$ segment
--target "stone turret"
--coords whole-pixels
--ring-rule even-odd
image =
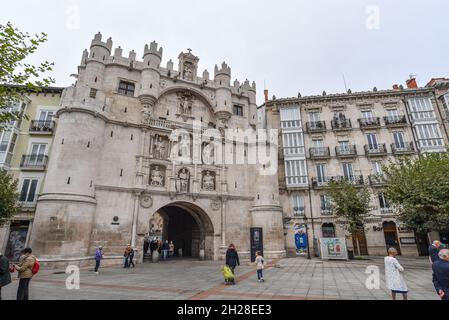
[[[231,77],[231,68],[224,62],[223,62],[220,69],[216,64],[214,79],[216,88],[216,109],[215,113],[218,119],[222,121],[227,121],[231,117],[233,110],[232,97],[232,93],[230,85]]]
[[[160,71],[160,66],[162,59],[163,49],[162,47],[158,48],[158,44],[154,41],[149,46],[145,45],[143,58],[143,62],[144,68],[141,74],[141,82],[142,86],[141,93],[139,98],[144,107],[148,107],[152,108],[159,95]]]

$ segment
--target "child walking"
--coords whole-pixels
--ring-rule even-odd
[[[256,252],[256,257],[255,261],[257,272],[257,277],[259,282],[264,282],[263,273],[264,266],[265,262],[261,252],[259,251]]]

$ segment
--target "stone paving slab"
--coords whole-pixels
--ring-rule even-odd
[[[205,299],[230,300],[261,299],[304,300],[338,299],[349,300],[386,300],[391,298],[385,287],[382,258],[372,258],[368,260],[342,261],[333,261],[307,260],[302,257],[268,262],[268,266],[264,273],[266,282],[262,283],[257,282],[254,266],[249,263],[244,263],[236,269],[237,281],[236,286],[224,286],[221,268],[222,262],[203,262],[192,260],[183,260],[139,265],[134,269],[125,269],[117,267],[102,268],[99,275],[95,275],[91,270],[81,270],[80,279],[80,290],[67,290],[65,284],[67,275],[61,270],[42,270],[32,281],[30,287],[30,298],[34,300],[84,300],[132,300],[187,299],[198,300]],[[409,298],[423,300],[439,300],[432,285],[431,268],[427,260],[422,259],[398,258],[406,270],[405,278],[410,290]],[[365,272],[368,266],[378,266],[380,271],[380,290],[368,290],[364,284],[368,276]],[[11,300],[15,298],[18,283],[16,279],[12,284],[2,289],[3,299]]]

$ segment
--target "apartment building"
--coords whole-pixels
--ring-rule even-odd
[[[19,112],[23,115],[20,120],[9,123],[6,129],[0,132],[0,170],[6,170],[18,180],[19,206],[19,212],[9,223],[0,229],[0,249],[10,260],[17,260],[21,250],[28,244],[32,229],[38,195],[41,191],[46,172],[49,156],[53,141],[54,132],[56,127],[53,117],[58,109],[63,88],[42,88],[39,93],[28,93],[24,95],[20,102],[13,103],[7,110]]]
[[[283,207],[287,250],[291,255],[295,250],[294,231],[297,226],[306,224],[309,230],[309,242],[315,247],[319,238],[345,237],[346,233],[338,224],[330,209],[330,202],[325,193],[329,181],[346,179],[357,186],[367,185],[372,193],[372,215],[365,231],[357,235],[356,239],[347,238],[348,247],[353,248],[355,255],[385,255],[387,247],[396,247],[401,254],[412,256],[427,254],[428,241],[427,237],[416,237],[413,231],[405,229],[396,219],[384,193],[385,182],[383,178],[382,166],[392,159],[402,156],[416,156],[420,153],[445,151],[448,145],[447,136],[440,110],[439,101],[433,87],[418,88],[414,79],[410,79],[407,83],[407,88],[395,85],[392,90],[376,90],[353,93],[349,90],[346,94],[325,94],[314,96],[279,99],[274,98],[259,108],[259,124],[263,127],[281,129],[279,145],[279,185],[280,201]]]

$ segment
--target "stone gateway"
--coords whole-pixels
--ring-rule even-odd
[[[281,206],[278,200],[278,174],[260,175],[258,164],[241,164],[224,161],[225,156],[241,157],[248,163],[248,142],[231,142],[224,152],[219,152],[213,147],[227,142],[226,132],[231,129],[256,130],[256,85],[247,80],[242,83],[236,80],[231,85],[231,69],[225,62],[215,67],[213,80],[206,69],[199,77],[198,72],[199,58],[190,51],[179,54],[179,69],[175,70],[172,60],[161,66],[163,50],[155,41],[145,46],[142,60],[137,60],[134,50],[125,58],[120,47],[113,49],[112,39],[103,40],[99,32],[94,38],[89,49],[83,52],[76,83],[64,90],[57,118],[57,127],[46,179],[38,201],[30,246],[45,261],[80,262],[86,261],[94,255],[96,246],[103,246],[107,261],[121,260],[124,247],[129,243],[136,249],[138,260],[142,261],[144,241],[156,227],[151,222],[155,213],[162,217],[161,239],[175,242],[176,250],[182,249],[183,256],[199,258],[202,249],[206,260],[221,260],[228,245],[234,242],[242,258],[250,258],[250,229],[255,227],[263,229],[264,253],[267,258],[282,258],[286,254]],[[209,132],[198,141],[194,131],[194,123],[199,123],[199,133]]]

